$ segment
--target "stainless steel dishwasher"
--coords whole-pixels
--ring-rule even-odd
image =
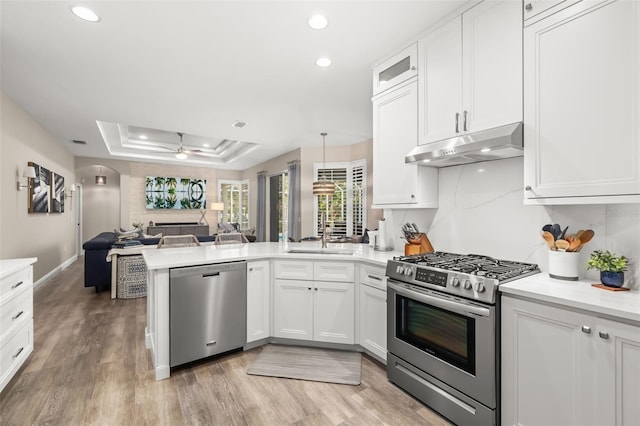
[[[170,366],[172,367],[224,352],[243,347],[246,342],[246,311],[247,289],[246,261],[193,267],[170,269]]]

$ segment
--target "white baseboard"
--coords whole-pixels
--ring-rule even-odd
[[[70,266],[74,262],[79,258],[75,255],[65,261],[60,265],[42,277],[34,283],[34,289],[45,283],[47,281]]]

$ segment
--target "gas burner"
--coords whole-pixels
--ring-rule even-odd
[[[537,265],[520,262],[496,259],[489,256],[470,254],[465,255],[443,252],[435,252],[416,255],[395,257],[387,263],[387,275],[390,279],[414,285],[422,286],[448,293],[484,302],[491,303],[495,301],[498,285],[540,272]]]

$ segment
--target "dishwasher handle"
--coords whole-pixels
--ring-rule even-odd
[[[203,279],[204,278],[211,277],[216,277],[220,275],[220,272],[211,272],[213,273],[202,274]]]

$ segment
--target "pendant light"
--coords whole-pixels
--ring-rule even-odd
[[[100,167],[100,175],[95,176],[95,184],[98,185],[106,185],[106,181],[107,177],[104,175],[102,175],[102,167]]]
[[[324,176],[316,182],[313,182],[313,194],[316,195],[327,195],[327,196],[335,194],[335,186],[334,182],[326,180]],[[325,138],[327,133],[323,132],[321,135],[323,139],[323,170],[326,170],[325,163]]]

